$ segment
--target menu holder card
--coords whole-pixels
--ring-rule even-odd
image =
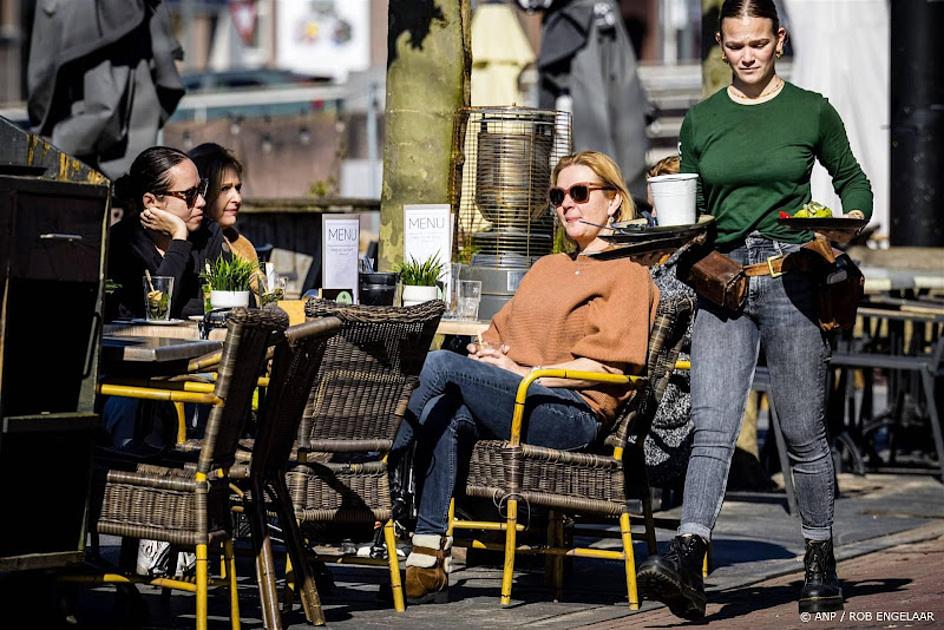
[[[403,205],[404,217],[404,243],[403,260],[408,262],[412,259],[418,262],[423,262],[435,256],[444,267],[440,277],[445,286],[444,292],[447,296],[451,280],[451,261],[454,223],[450,205],[444,202],[443,204],[407,204]]]
[[[360,235],[359,216],[348,214],[324,214],[322,220],[322,296],[325,296],[325,291],[334,291],[336,296],[341,291],[350,293],[352,303],[356,303],[358,299],[357,289],[358,285],[358,262]]]

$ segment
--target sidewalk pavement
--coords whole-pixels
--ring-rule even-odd
[[[727,629],[804,628],[811,630],[894,628],[944,628],[944,586],[942,580],[944,557],[944,524],[936,522],[918,529],[886,537],[886,543],[903,542],[887,548],[839,562],[838,568],[846,601],[844,612],[799,615],[796,598],[803,581],[803,571],[710,594],[703,624]],[[587,630],[613,630],[630,626],[643,629],[701,625],[675,618],[665,607],[618,620],[586,626]]]
[[[839,476],[841,494],[836,507],[835,539],[840,574],[848,601],[846,618],[834,620],[812,619],[805,625],[797,613],[796,599],[802,579],[803,544],[798,519],[787,514],[784,495],[729,496],[714,532],[711,573],[708,578],[708,625],[719,628],[875,628],[944,628],[944,601],[940,579],[944,556],[944,486],[932,477],[895,475]],[[543,561],[527,563],[519,557],[512,595],[513,606],[504,610],[498,606],[501,566],[464,566],[458,553],[447,604],[409,607],[403,615],[394,612],[391,605],[378,600],[379,585],[387,580],[387,569],[331,564],[337,588],[321,595],[329,627],[373,627],[423,629],[504,628],[522,626],[534,628],[576,628],[669,627],[694,625],[672,617],[660,603],[644,602],[641,611],[628,610],[622,562],[576,559],[566,580],[563,601],[554,602],[543,580]],[[127,627],[140,610],[117,599],[114,587],[75,590],[70,597],[77,623],[72,628],[101,630]],[[176,592],[164,603],[158,588],[140,588],[146,613],[138,627],[153,629],[193,628],[194,601],[191,594]],[[251,557],[242,557],[239,564],[242,628],[254,630],[262,627]],[[222,589],[210,591],[210,629],[228,628],[228,598]],[[308,628],[298,605],[284,619],[287,628]],[[0,605],[0,628],[25,626],[9,625],[9,613]],[[659,529],[661,550],[675,532]],[[593,543],[602,547],[618,546],[618,539],[605,538]],[[645,544],[636,543],[637,563],[645,558]],[[933,613],[934,621],[923,621],[919,613]],[[677,509],[658,516],[678,516]]]

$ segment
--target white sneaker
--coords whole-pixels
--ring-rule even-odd
[[[178,552],[177,557],[175,576],[184,577],[195,575],[196,561],[196,555],[192,552]]]
[[[161,541],[149,540],[143,539],[139,541],[139,546],[136,564],[136,572],[138,575],[151,577],[167,574],[169,561],[170,549],[170,543]]]

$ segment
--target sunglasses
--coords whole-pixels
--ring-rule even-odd
[[[555,208],[560,207],[568,194],[575,203],[584,203],[588,201],[593,190],[613,190],[614,188],[608,185],[595,185],[591,183],[584,182],[575,184],[567,189],[556,187],[551,188],[548,192],[548,198],[551,205]]]
[[[183,191],[165,191],[162,195],[171,195],[185,201],[188,208],[193,208],[199,195],[200,196],[206,196],[209,183],[207,179],[201,179],[197,186],[192,187]]]

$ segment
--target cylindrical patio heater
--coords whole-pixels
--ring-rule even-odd
[[[454,187],[459,194],[455,204],[459,218],[459,241],[461,249],[472,252],[471,266],[463,270],[462,277],[482,281],[482,295],[479,313],[481,319],[490,319],[514,293],[521,278],[537,258],[552,252],[554,217],[548,210],[547,192],[553,167],[561,157],[571,152],[572,142],[570,113],[519,107],[473,107],[461,110],[456,145],[462,148],[462,160],[456,173],[461,185]]]

